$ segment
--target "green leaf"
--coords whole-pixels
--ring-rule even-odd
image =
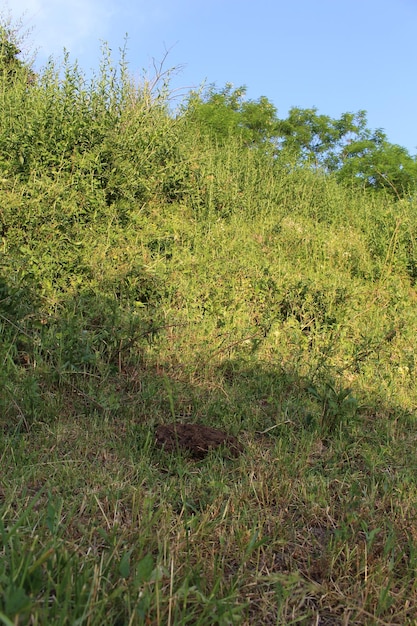
[[[123,556],[120,562],[119,568],[119,572],[121,576],[125,579],[129,577],[130,573],[130,559],[132,551],[127,551]]]
[[[19,587],[14,589],[10,589],[6,597],[5,606],[6,612],[10,615],[14,615],[20,612],[29,606],[31,602],[30,598],[26,594],[23,588]]]
[[[136,582],[141,583],[150,581],[154,568],[154,560],[151,554],[147,554],[138,564],[136,570]]]

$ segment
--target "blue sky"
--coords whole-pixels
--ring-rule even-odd
[[[417,153],[417,0],[48,0],[11,0],[8,5],[3,2],[4,14],[9,8],[14,19],[22,17],[25,26],[33,29],[29,40],[37,50],[37,64],[42,65],[50,55],[60,59],[64,46],[87,73],[98,65],[101,41],[106,41],[116,54],[128,33],[128,58],[132,75],[138,78],[152,65],[152,59],[161,60],[166,50],[170,50],[165,67],[183,67],[172,79],[172,88],[197,88],[204,82],[224,86],[228,81],[236,86],[246,85],[248,98],[268,97],[277,108],[279,117],[285,117],[290,106],[317,107],[320,113],[336,117],[347,111],[367,110],[369,128],[383,128],[391,142],[405,146],[413,155]]]

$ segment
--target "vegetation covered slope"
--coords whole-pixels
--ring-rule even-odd
[[[192,96],[176,116],[169,111],[167,93],[131,85],[123,62],[115,68],[105,50],[100,72],[90,83],[68,58],[60,69],[51,64],[36,78],[22,65],[10,67],[5,56],[0,95],[0,327],[0,429],[0,621],[4,624],[414,624],[417,619],[416,428],[416,204],[408,186],[364,183],[307,158],[305,150],[278,149],[274,134],[249,136],[255,125],[241,117],[225,130],[210,121],[212,102]],[[181,453],[164,452],[155,445],[154,426],[176,420],[220,427],[238,436],[245,449],[237,460],[217,450],[198,462]],[[247,115],[248,107],[237,105],[237,115]]]

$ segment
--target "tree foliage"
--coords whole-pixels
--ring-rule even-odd
[[[296,163],[300,166],[319,169],[329,174],[334,174],[340,183],[357,184],[365,188],[388,191],[400,198],[415,193],[417,181],[417,162],[404,147],[390,143],[383,129],[370,130],[368,126],[366,111],[345,112],[338,118],[320,114],[316,108],[291,108],[286,118],[279,119],[276,108],[264,95],[256,100],[247,100],[245,86],[235,88],[229,83],[223,89],[217,89],[212,85],[203,93],[192,92],[187,103],[185,113],[201,132],[208,135],[217,145],[223,145],[233,137],[238,139],[246,146],[257,147],[291,164]]]
[[[24,73],[30,83],[34,78],[34,74],[28,61],[22,55],[22,50],[24,41],[27,37],[27,33],[22,33],[22,28],[21,24],[13,24],[10,19],[0,15],[0,76],[10,82],[16,76]]]
[[[288,117],[279,121],[279,135],[278,140],[281,148],[294,154],[300,162],[332,170],[336,169],[340,162],[340,155],[346,145],[362,132],[366,122],[366,116],[363,110],[355,114],[351,113],[345,113],[338,119],[333,119],[326,115],[318,114],[317,108],[303,109],[294,107],[290,109]]]
[[[370,131],[366,131],[363,137],[347,145],[342,156],[341,164],[337,172],[337,179],[344,182],[354,180],[366,188],[379,190],[383,189],[399,197],[411,196],[415,193],[417,182],[417,162],[404,147],[389,142],[382,131],[377,131],[372,136],[366,137]]]
[[[192,92],[188,100],[186,108],[186,116],[206,133],[217,143],[221,145],[228,141],[231,137],[239,137],[245,145],[261,145],[266,146],[276,135],[278,127],[277,112],[275,107],[264,95],[255,101],[245,99],[246,91],[246,86],[235,88],[229,82],[223,89],[217,90],[213,85],[203,94]]]
[[[18,57],[21,51],[17,46],[12,35],[8,30],[1,26],[0,27],[0,73],[9,75],[16,72],[22,65],[22,63]]]

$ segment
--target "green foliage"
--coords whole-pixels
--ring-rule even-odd
[[[293,107],[285,119],[278,118],[276,109],[265,96],[256,100],[245,100],[246,87],[235,88],[229,83],[221,90],[212,86],[203,94],[191,92],[184,113],[198,130],[209,136],[218,145],[223,146],[236,139],[244,146],[256,147],[290,167],[295,165],[320,169],[327,173],[336,173],[338,182],[356,184],[368,189],[383,190],[400,198],[415,194],[417,176],[417,161],[403,148],[390,143],[382,130],[371,131],[367,126],[366,112],[346,113],[335,119],[319,113],[316,108],[304,109]]]
[[[18,57],[21,51],[17,46],[14,40],[15,39],[14,34],[3,26],[0,26],[0,72],[2,77],[6,75],[9,80],[22,66],[22,64]]]
[[[417,177],[417,160],[411,157],[407,150],[400,146],[389,143],[382,134],[377,138],[364,139],[352,143],[345,148],[341,167],[338,172],[338,179],[342,181],[354,181],[365,188],[385,191],[399,198],[415,196]]]
[[[336,389],[331,382],[325,382],[320,390],[314,385],[308,388],[309,393],[321,404],[321,414],[319,424],[322,435],[327,436],[335,433],[337,429],[341,430],[348,420],[352,420],[355,417],[358,406],[356,398],[352,394],[352,390],[348,388]]]
[[[23,69],[24,65],[19,56],[21,52],[19,38],[18,29],[12,26],[10,22],[6,20],[2,17],[0,21],[0,75],[1,79],[10,82],[13,77]]]
[[[28,32],[23,32],[22,22],[13,23],[10,17],[6,17],[3,13],[0,13],[0,94],[4,97],[4,92],[18,83],[21,83],[27,87],[35,83],[36,76],[32,69],[25,41],[28,37]],[[25,53],[21,53],[23,48],[26,48]]]
[[[185,111],[186,115],[197,128],[206,133],[219,145],[223,145],[234,138],[238,138],[247,146],[262,146],[266,148],[270,140],[275,136],[277,128],[276,110],[272,103],[264,96],[255,101],[245,99],[246,87],[233,88],[232,84],[227,84],[223,89],[219,90],[212,86],[202,95],[196,92],[190,94]]]
[[[292,108],[287,118],[279,123],[279,136],[282,149],[296,156],[301,162],[327,168],[332,170],[337,168],[339,164],[340,152],[352,139],[362,133],[366,124],[366,115],[364,111],[360,111],[356,114],[348,113],[343,114],[339,119],[333,119],[325,115],[319,115],[316,108],[308,109]]]
[[[417,177],[417,163],[415,158],[411,157],[406,149],[390,143],[382,130],[371,131],[367,128],[366,111],[360,111],[356,114],[345,113],[338,119],[333,119],[328,116],[318,114],[317,109],[302,109],[294,108],[290,110],[288,118],[279,123],[280,148],[303,163],[322,168],[328,172],[335,172],[338,181],[357,184],[367,189],[382,190],[394,195],[398,198],[412,196],[415,192]]]

